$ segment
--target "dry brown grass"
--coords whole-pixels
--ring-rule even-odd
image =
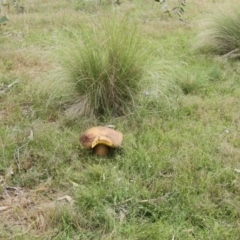
[[[34,238],[49,239],[49,234],[54,235],[53,228],[62,221],[57,218],[65,211],[73,212],[71,196],[64,196],[64,193],[58,192],[53,189],[49,181],[37,187],[33,191],[25,188],[6,186],[2,177],[2,183],[0,182],[2,191],[0,199],[0,216],[1,222],[4,222],[4,226],[1,226],[0,232],[2,230],[4,239],[15,239],[18,237],[27,235],[28,237],[32,235]]]

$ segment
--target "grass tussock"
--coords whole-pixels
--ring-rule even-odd
[[[186,22],[181,22],[174,18],[164,17],[158,3],[151,0],[125,1],[120,5],[110,5],[107,0],[101,5],[94,1],[75,1],[24,0],[23,4],[26,10],[24,14],[11,13],[9,22],[0,28],[0,219],[0,239],[69,239],[116,240],[129,239],[133,240],[150,239],[239,239],[240,233],[239,207],[240,203],[240,162],[239,111],[240,99],[239,62],[192,51],[189,45],[196,32],[194,19],[201,18],[206,10],[211,12],[225,1],[187,1],[185,11]],[[113,124],[124,136],[123,146],[108,158],[98,158],[89,151],[81,148],[78,141],[80,134],[91,126]],[[109,104],[102,118],[83,116],[70,118],[65,113],[65,109],[81,113],[93,112],[102,115],[102,103],[106,104],[106,99]],[[52,57],[59,49],[61,53],[58,59]],[[114,117],[120,114],[115,108],[122,110],[123,116]],[[122,103],[117,101],[122,97],[127,99]],[[121,95],[123,89],[129,96]],[[128,109],[133,111],[129,114],[124,114]],[[83,8],[76,10],[76,4]],[[178,1],[168,1],[174,4]]]
[[[138,33],[136,26],[130,23],[125,19],[110,15],[97,23],[95,22],[87,28],[80,27],[78,30],[72,30],[72,41],[67,43],[67,47],[63,50],[64,54],[61,60],[65,79],[73,83],[76,87],[81,103],[80,105],[82,113],[93,113],[97,115],[111,114],[116,115],[121,115],[127,112],[133,108],[136,97],[140,89],[140,82],[145,73],[146,63],[148,59],[147,50],[148,46],[144,46],[142,38]]]
[[[193,45],[198,49],[204,49],[207,51],[211,51],[221,55],[227,55],[231,57],[239,57],[240,51],[240,14],[238,10],[240,6],[240,1],[231,0],[214,9],[213,13],[205,18],[205,19],[201,21],[202,30],[197,37],[197,42]]]

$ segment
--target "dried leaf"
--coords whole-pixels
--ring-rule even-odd
[[[120,222],[123,222],[125,220],[127,211],[124,209],[120,209],[119,215],[120,213],[119,219],[120,217]]]
[[[0,175],[0,184],[4,185],[5,181],[4,177]]]
[[[29,136],[28,135],[28,139],[31,141],[34,140],[34,136],[33,131],[31,128]]]
[[[21,188],[8,186],[5,188],[5,193],[9,196],[15,197],[16,196],[20,196],[24,194],[24,192]]]
[[[234,169],[235,172],[240,173],[240,169]]]
[[[39,225],[41,226],[38,226],[42,229],[44,229],[44,226],[46,226],[45,219],[43,215],[41,214],[39,217]]]
[[[70,181],[74,187],[78,187],[80,185],[72,181]]]
[[[8,206],[0,206],[0,211],[3,211],[8,209],[12,207]]]
[[[6,178],[7,179],[11,178],[11,177],[14,173],[12,166],[10,166],[10,167],[6,169],[5,179]]]
[[[60,197],[56,200],[60,201],[63,200],[67,200],[68,202],[72,204],[74,202],[73,198],[67,195],[66,195],[62,197]]]

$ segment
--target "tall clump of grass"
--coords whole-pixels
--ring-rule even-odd
[[[205,19],[200,22],[202,28],[202,32],[197,36],[197,40],[194,46],[197,49],[201,49],[201,50],[205,49],[216,53],[222,55],[227,54],[232,57],[239,57],[240,51],[240,14],[239,10],[240,6],[240,1],[235,0],[231,0],[215,10],[212,15],[209,16]]]
[[[61,61],[62,65],[62,70],[64,77],[75,85],[79,99],[79,103],[75,105],[75,112],[77,107],[79,112],[86,114],[92,113],[98,116],[107,114],[116,115],[120,115],[124,114],[133,108],[135,100],[140,89],[140,81],[144,75],[146,62],[148,61],[148,56],[141,37],[137,31],[137,27],[125,19],[120,18],[116,16],[111,16],[94,23],[87,27],[80,27],[79,29],[71,30],[71,39],[64,50],[64,56]]]

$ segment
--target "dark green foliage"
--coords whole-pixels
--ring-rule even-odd
[[[4,16],[0,18],[0,25],[6,23],[8,21],[9,21],[7,17],[5,16]]]

